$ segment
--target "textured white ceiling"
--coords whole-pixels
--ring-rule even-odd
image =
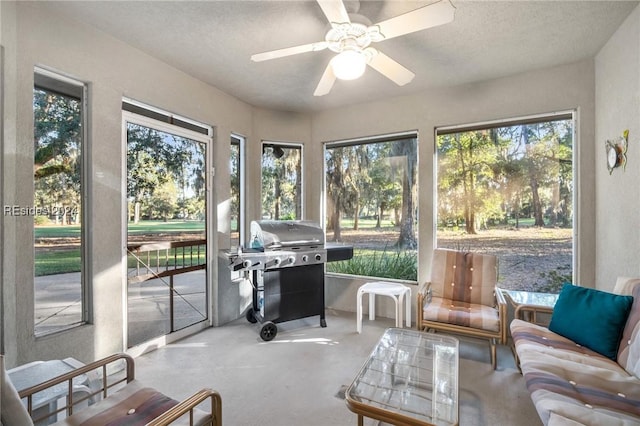
[[[314,111],[412,93],[429,88],[480,81],[540,68],[575,62],[595,55],[639,2],[620,1],[473,1],[451,0],[456,8],[455,22],[378,43],[375,47],[416,73],[415,80],[400,88],[371,68],[357,81],[337,81],[331,92],[324,97],[314,97],[313,92],[332,55],[330,51],[312,52],[259,63],[250,62],[250,54],[324,40],[329,25],[316,1],[217,1],[75,1],[67,2],[49,1],[46,5],[73,19],[87,23],[189,74],[255,106],[291,111]],[[375,23],[428,4],[434,1],[347,1],[347,8],[359,6],[359,13]]]

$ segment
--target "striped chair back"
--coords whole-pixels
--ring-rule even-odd
[[[446,249],[435,249],[433,255],[431,278],[431,288],[434,296],[456,301],[491,306],[495,304],[494,290],[497,283],[497,258],[493,255],[465,252]]]

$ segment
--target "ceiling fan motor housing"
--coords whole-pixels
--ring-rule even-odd
[[[332,28],[327,33],[325,39],[328,44],[329,49],[337,53],[349,50],[361,51],[365,49],[373,42],[381,41],[384,37],[380,32],[378,26],[368,26],[358,23],[342,23],[338,24],[334,24]]]

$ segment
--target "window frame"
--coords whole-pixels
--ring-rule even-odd
[[[33,264],[34,292],[33,304],[34,308],[34,322],[33,329],[36,339],[90,324],[93,320],[92,298],[92,284],[91,255],[92,237],[89,231],[92,214],[92,205],[90,201],[91,187],[91,165],[90,161],[91,153],[89,134],[89,87],[88,83],[61,73],[41,67],[35,66],[33,75],[34,79],[33,90],[39,89],[69,97],[79,99],[81,135],[80,148],[80,193],[81,199],[80,226],[80,255],[81,269],[80,273],[81,313],[79,321],[51,330],[39,333],[36,328],[35,319],[35,255]],[[34,244],[35,242],[35,227],[34,229]]]

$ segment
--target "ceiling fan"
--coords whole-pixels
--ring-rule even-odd
[[[323,41],[265,52],[252,55],[251,59],[256,62],[279,58],[297,54],[328,49],[337,53],[328,64],[314,93],[315,97],[328,94],[337,78],[348,80],[360,77],[368,65],[400,86],[407,84],[414,78],[415,74],[377,49],[370,47],[371,43],[385,40],[451,22],[454,18],[455,9],[449,0],[442,0],[373,25],[365,23],[352,22],[344,4],[341,0],[316,0],[332,26]]]

